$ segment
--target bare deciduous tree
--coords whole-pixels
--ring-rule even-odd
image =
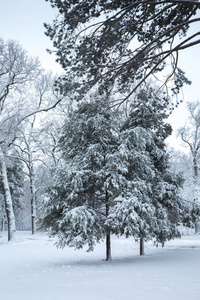
[[[18,131],[12,142],[12,144],[15,148],[17,155],[16,157],[24,163],[25,167],[25,173],[28,178],[30,193],[32,234],[34,234],[36,230],[36,210],[37,212],[36,197],[37,191],[41,188],[36,186],[37,178],[36,171],[39,167],[39,165],[45,165],[45,161],[48,161],[48,164],[52,164],[56,165],[58,159],[56,156],[56,137],[53,132],[58,122],[58,118],[62,119],[61,114],[57,115],[55,109],[51,114],[51,110],[56,102],[57,107],[63,98],[55,89],[54,83],[56,78],[50,73],[41,73],[35,80],[31,91],[31,95],[28,99],[26,105],[28,113],[20,119],[19,117]]]
[[[40,72],[38,59],[29,58],[26,53],[19,44],[13,41],[9,41],[6,43],[0,38],[0,158],[1,174],[4,191],[5,204],[8,221],[8,240],[11,240],[14,236],[16,228],[15,225],[15,219],[11,195],[8,180],[6,163],[5,158],[5,154],[11,141],[15,135],[18,122],[16,116],[21,110],[19,100],[23,100],[21,93],[26,83],[35,79]]]
[[[200,198],[199,191],[200,191],[199,187],[200,183],[199,178],[199,168],[200,164],[199,160],[200,156],[200,102],[198,101],[194,102],[188,103],[189,118],[184,127],[180,128],[178,132],[182,140],[187,147],[189,147],[192,157],[193,180],[193,201],[194,205],[200,205]],[[198,227],[198,223],[196,223],[196,231],[198,230],[197,227]]]

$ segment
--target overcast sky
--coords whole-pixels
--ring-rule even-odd
[[[0,37],[4,39],[4,40],[13,39],[19,42],[28,53],[31,56],[38,56],[43,67],[48,70],[52,70],[54,72],[61,72],[61,68],[55,61],[55,57],[46,52],[47,47],[52,49],[52,43],[48,37],[44,34],[45,30],[43,24],[44,22],[51,23],[57,11],[51,8],[50,3],[43,0],[0,0]],[[184,88],[184,103],[178,107],[170,118],[170,122],[172,123],[174,130],[173,138],[171,140],[172,145],[177,142],[176,139],[176,129],[183,125],[187,116],[185,106],[186,101],[193,101],[200,100],[200,45],[199,45],[192,48],[185,50],[180,54],[179,61],[179,66],[185,71],[188,78],[192,81],[192,85]]]
[[[50,3],[43,0],[0,0],[0,37],[5,40],[12,39],[18,41],[22,46],[27,51],[30,56],[39,57],[42,65],[45,69],[52,69],[56,71],[60,70],[60,66],[55,62],[55,57],[53,57],[46,52],[46,48],[52,48],[52,43],[48,37],[44,34],[45,30],[43,23],[51,23],[54,18],[56,11],[50,7]]]

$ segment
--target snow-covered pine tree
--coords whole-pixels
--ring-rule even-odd
[[[112,228],[112,232],[119,234],[131,235],[140,240],[140,255],[144,254],[143,247],[144,239],[150,239],[154,237],[160,242],[164,243],[168,239],[179,236],[176,226],[180,219],[181,209],[181,203],[178,194],[178,188],[180,183],[180,179],[169,172],[168,157],[165,147],[165,140],[171,133],[171,126],[163,121],[167,116],[168,99],[163,98],[158,101],[152,90],[146,91],[142,90],[137,96],[132,104],[131,111],[121,130],[121,136],[118,156],[121,155],[121,159],[127,167],[127,172],[123,174],[125,183],[123,191],[115,200],[115,204],[112,208],[111,212],[107,221],[108,225]]]
[[[61,168],[53,172],[54,183],[49,189],[45,215],[42,224],[50,228],[51,235],[58,235],[58,246],[64,247],[66,245],[77,248],[82,248],[86,243],[89,247],[89,250],[93,250],[95,243],[106,237],[106,260],[111,260],[110,229],[106,225],[106,220],[109,214],[110,206],[115,195],[119,190],[118,162],[115,159],[114,154],[118,146],[118,142],[117,117],[113,118],[114,113],[109,108],[107,100],[102,98],[94,97],[95,98],[78,104],[78,108],[71,113],[63,126],[60,141],[60,146],[63,156],[63,164]]]

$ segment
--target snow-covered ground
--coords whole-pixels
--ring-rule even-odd
[[[24,233],[18,232],[15,242],[6,242],[6,236],[0,237],[0,299],[5,300],[125,300],[200,300],[200,236],[185,236],[179,239],[168,242],[164,248],[155,248],[152,242],[146,243],[145,251],[146,255],[143,257],[138,257],[139,245],[132,239],[119,238],[113,237],[112,242],[112,254],[113,260],[109,262],[104,261],[105,253],[105,244],[102,243],[96,246],[94,252],[87,253],[85,250],[74,250],[69,248],[61,249],[57,249],[54,245],[55,240],[49,238],[44,234],[39,233],[33,236],[27,232]]]

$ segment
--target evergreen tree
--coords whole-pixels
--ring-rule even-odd
[[[43,220],[43,224],[51,228],[51,233],[59,237],[58,245],[62,247],[66,245],[81,249],[87,243],[89,247],[91,251],[96,243],[106,236],[107,249],[106,256],[107,260],[111,259],[110,244],[110,230],[106,225],[106,221],[114,195],[119,189],[119,177],[118,170],[120,166],[116,160],[114,155],[118,145],[118,134],[116,122],[113,117],[113,113],[110,109],[106,100],[99,101],[98,96],[93,100],[80,103],[77,109],[70,114],[63,127],[60,142],[60,148],[63,154],[63,162],[64,166],[58,170],[53,172],[54,179],[54,184],[49,190],[49,199],[47,203],[47,208],[46,215]]]
[[[62,247],[66,245],[77,248],[82,248],[86,243],[91,251],[95,244],[106,236],[107,252],[106,259],[111,259],[110,246],[110,233],[130,235],[141,241],[141,254],[143,254],[143,243],[144,239],[156,238],[156,240],[163,243],[167,240],[180,235],[176,226],[181,219],[181,206],[178,191],[180,184],[180,178],[170,173],[167,153],[165,147],[165,139],[171,132],[171,127],[163,121],[167,116],[168,100],[164,98],[158,101],[152,90],[146,92],[142,90],[133,103],[129,116],[119,131],[120,122],[116,122],[115,113],[110,110],[106,100],[99,101],[98,97],[90,101],[80,103],[77,109],[70,114],[63,127],[59,143],[63,158],[63,166],[53,172],[53,184],[48,190],[45,216],[42,224],[50,228],[51,234],[59,237],[58,245]]]
[[[115,205],[114,205],[107,221],[113,232],[119,234],[131,235],[140,239],[142,244],[144,239],[148,239],[155,237],[158,241],[163,243],[168,239],[179,236],[176,226],[180,220],[181,212],[181,203],[178,194],[178,190],[180,183],[180,178],[175,176],[169,172],[168,156],[165,147],[165,140],[167,136],[171,134],[171,126],[163,121],[167,116],[167,110],[168,102],[165,98],[158,100],[151,90],[147,92],[142,90],[133,103],[131,112],[123,127],[122,126],[119,150],[121,153],[121,157],[127,167],[127,171],[124,175],[125,188],[115,200]]]

